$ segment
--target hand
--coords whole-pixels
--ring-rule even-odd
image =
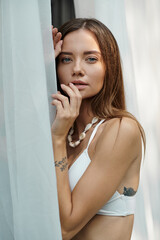
[[[62,35],[60,32],[59,33],[57,28],[53,28],[53,25],[52,27],[52,34],[54,45],[55,54],[55,58],[60,54],[63,41],[64,40],[61,40]]]
[[[61,139],[65,140],[69,130],[73,124],[76,118],[78,117],[82,99],[81,95],[79,91],[74,85],[75,84],[70,83],[69,86],[67,86],[63,84],[61,84],[61,87],[64,92],[66,92],[70,99],[70,102],[67,96],[62,95],[59,91],[57,94],[53,94],[52,96],[54,99],[51,104],[56,106],[56,110],[57,110],[55,119],[52,125],[52,136],[57,137]]]

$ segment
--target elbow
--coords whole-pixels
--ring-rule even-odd
[[[62,236],[62,240],[71,240],[78,232],[78,230],[73,223],[73,222],[71,223],[68,218],[68,224],[67,224],[68,225],[61,224],[61,230]]]
[[[74,219],[70,216],[67,217],[67,218],[60,221],[61,222],[61,226],[62,240],[70,240],[78,233],[79,229],[76,223],[75,219]]]
[[[62,228],[61,230],[62,234],[62,240],[72,240],[70,239],[74,236],[73,235],[71,232],[67,231],[66,230]]]
[[[62,239],[63,240],[68,240],[69,239],[68,236],[67,232],[62,228],[61,227]]]

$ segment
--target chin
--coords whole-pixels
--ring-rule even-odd
[[[82,98],[82,100],[86,99],[90,99],[97,95],[99,92],[97,92],[94,94],[87,94],[84,92],[82,92],[80,91]]]

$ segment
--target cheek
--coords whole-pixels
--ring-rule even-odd
[[[57,75],[60,83],[65,83],[66,76],[67,74],[66,69],[62,68],[64,67],[58,66],[57,69]]]
[[[96,87],[102,88],[104,80],[105,75],[105,71],[104,68],[100,67],[99,66],[96,70],[95,68],[95,71],[92,71],[92,76],[94,80],[94,83],[98,86]]]

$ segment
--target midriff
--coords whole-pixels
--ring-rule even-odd
[[[81,231],[74,236],[71,240],[130,240],[133,226],[134,216],[135,215],[124,216],[126,217],[120,217],[99,215],[95,215],[85,226]]]

